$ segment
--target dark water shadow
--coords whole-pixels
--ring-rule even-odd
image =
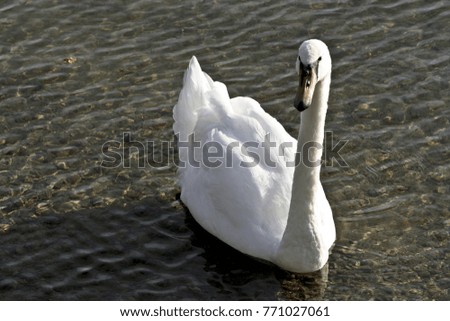
[[[190,213],[179,206],[175,208],[162,201],[149,200],[123,208],[106,208],[59,214],[47,214],[33,217],[16,215],[14,222],[6,230],[0,231],[0,256],[2,260],[0,266],[0,300],[321,300],[327,285],[326,273],[295,274],[284,271],[273,265],[259,261],[235,250],[208,233],[195,222]]]
[[[17,217],[7,230],[0,232],[0,255],[2,259],[0,266],[0,300],[155,300],[178,299],[177,290],[181,280],[179,276],[179,267],[183,262],[188,241],[184,241],[189,231],[178,223],[174,213],[165,204],[149,204],[143,203],[125,208],[93,209],[61,214],[49,214],[33,217]]]

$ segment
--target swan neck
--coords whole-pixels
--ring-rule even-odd
[[[314,206],[317,201],[318,193],[323,192],[320,180],[321,161],[323,152],[323,147],[325,120],[328,104],[328,100],[330,81],[329,77],[317,84],[311,105],[308,109],[301,113],[301,118],[297,150],[298,163],[294,171],[291,202],[290,207],[289,217],[299,221],[298,224],[305,224],[305,221],[312,221],[311,215],[315,215]]]
[[[308,272],[321,269],[328,259],[328,245],[324,238],[322,225],[323,216],[331,210],[324,194],[320,179],[321,158],[323,149],[324,129],[330,82],[328,78],[316,84],[316,88],[311,106],[301,114],[301,120],[297,151],[298,161],[294,173],[290,206],[286,228],[279,246],[277,256],[278,264],[285,268],[299,272]]]
[[[312,176],[318,180],[319,178],[321,166],[321,160],[323,152],[324,129],[325,125],[326,114],[328,106],[328,100],[330,81],[329,76],[325,79],[317,84],[316,89],[311,106],[308,109],[301,113],[301,120],[297,148],[297,152],[301,157],[301,161],[296,168],[295,173],[300,175],[294,175],[294,186],[297,183],[305,186],[305,182],[296,182],[296,178],[304,179],[304,176]]]

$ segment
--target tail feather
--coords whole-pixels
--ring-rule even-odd
[[[194,138],[198,142],[204,142],[210,139],[211,131],[216,129],[222,125],[227,116],[233,113],[233,109],[226,86],[222,83],[217,81],[213,81],[207,74],[203,72],[195,56],[193,56],[187,69],[184,76],[183,87],[180,93],[178,101],[173,110],[173,116],[174,120],[173,129],[175,134],[178,138],[178,142],[187,142],[191,143]],[[193,158],[198,161],[202,159],[201,154],[202,150],[193,151],[194,155],[188,155],[190,148],[178,148],[179,162],[187,165],[181,166],[178,171],[180,181],[182,181],[185,172],[189,167],[189,160]]]
[[[185,73],[183,83],[183,87],[180,93],[178,101],[174,108],[173,113],[174,122],[173,129],[179,140],[187,141],[189,135],[193,132],[197,122],[197,110],[205,105],[205,94],[212,89],[214,83],[210,77],[205,73],[202,70],[195,56],[193,56]]]

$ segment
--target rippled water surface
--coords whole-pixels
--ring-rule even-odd
[[[449,142],[450,134],[449,89],[450,3],[446,1],[303,1],[150,1],[67,1],[57,0],[7,1],[0,3],[0,299],[123,299],[171,300],[176,299],[265,300],[288,299],[365,300],[450,300],[449,257],[450,193]],[[296,137],[300,114],[291,107],[297,78],[293,69],[299,42],[312,37],[326,41],[333,57],[332,86],[326,128],[338,140],[349,140],[340,153],[349,167],[325,167],[321,178],[335,217],[338,237],[327,267],[320,273],[293,275],[238,253],[202,230],[179,201],[174,150],[166,142],[173,141],[171,113],[181,87],[182,76],[191,56],[195,54],[206,72],[227,84],[231,96],[242,95],[254,97]],[[100,166],[111,159],[102,154],[105,145],[125,147],[121,166]]]

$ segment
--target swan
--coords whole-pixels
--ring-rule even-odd
[[[177,173],[181,194],[180,199],[187,207],[196,221],[211,234],[243,253],[273,263],[286,270],[299,273],[313,272],[321,269],[326,263],[336,235],[332,212],[320,181],[320,168],[324,131],[331,77],[331,57],[327,46],[320,40],[313,39],[303,42],[299,47],[296,63],[299,82],[294,101],[294,107],[302,113],[298,140],[290,136],[279,122],[263,110],[258,102],[248,97],[237,97],[230,99],[226,86],[221,82],[213,81],[209,75],[203,72],[195,56],[192,57],[183,78],[183,86],[173,110],[174,123],[173,128],[178,144],[179,163]]]

